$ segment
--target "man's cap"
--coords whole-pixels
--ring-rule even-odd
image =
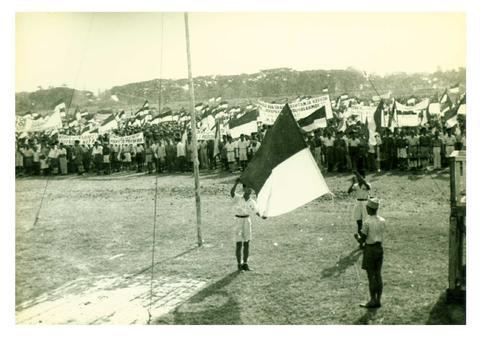
[[[378,209],[379,205],[379,201],[378,198],[370,198],[367,202],[367,207],[368,207],[372,209]]]

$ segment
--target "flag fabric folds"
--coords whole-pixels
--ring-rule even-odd
[[[290,109],[287,103],[273,125],[266,135],[259,149],[239,179],[246,185],[254,189],[257,195],[257,205],[261,215],[271,217],[287,213],[327,193],[331,193],[305,141]]]
[[[230,135],[234,138],[238,138],[242,134],[246,135],[250,135],[250,134],[258,131],[258,127],[257,120],[259,114],[258,110],[254,110],[247,112],[239,118],[233,119],[229,121],[229,125]]]

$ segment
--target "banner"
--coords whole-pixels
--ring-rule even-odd
[[[333,117],[330,99],[328,95],[325,95],[317,97],[297,102],[288,103],[289,106],[296,120],[304,118],[323,106],[325,106],[326,114],[326,119],[329,119]],[[285,104],[266,103],[262,101],[258,101],[259,118],[257,119],[264,124],[273,125],[276,119],[285,105]]]
[[[30,117],[17,117],[16,122],[16,132],[37,132],[49,130],[53,129],[62,128],[62,122],[60,112],[56,111],[49,116],[44,117],[46,118],[33,119]]]
[[[401,114],[402,113],[413,113],[417,114],[421,111],[427,109],[429,104],[429,99],[424,99],[424,100],[413,106],[407,106],[400,103],[396,101],[395,102],[397,113]]]
[[[202,131],[197,134],[197,139],[200,140],[214,140],[215,138],[215,128],[212,130],[206,130]]]
[[[373,106],[355,105],[348,108],[342,116],[346,119],[352,116],[358,116],[358,120],[362,122],[361,123],[365,124],[366,120],[368,119],[370,124],[370,122],[374,120],[373,119],[374,114],[376,110],[376,106]]]
[[[122,146],[129,145],[135,145],[140,144],[145,142],[143,132],[140,132],[135,134],[126,136],[110,136],[110,137],[109,141],[110,145]]]
[[[63,143],[65,145],[74,145],[76,140],[79,140],[81,145],[82,144],[89,145],[93,145],[98,138],[99,134],[95,133],[91,134],[79,135],[71,135],[59,134],[58,137],[58,141],[59,143]]]
[[[415,114],[397,114],[397,117],[398,127],[416,127],[420,125],[421,121],[419,115]]]

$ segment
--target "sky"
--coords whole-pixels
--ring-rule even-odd
[[[326,12],[284,13],[247,12],[203,13],[189,13],[192,67],[193,76],[255,73],[262,69],[288,67],[297,70],[320,69],[344,69],[351,67],[380,75],[395,72],[432,72],[437,69],[448,70],[466,66],[466,15],[459,13],[364,13]],[[113,86],[159,78],[188,78],[184,18],[183,13],[78,13],[16,13],[16,92],[37,90],[37,86],[67,86],[96,92]]]

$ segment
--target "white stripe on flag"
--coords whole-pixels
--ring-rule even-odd
[[[268,217],[281,215],[291,211],[325,194],[331,193],[309,149],[305,148],[287,159],[274,168],[257,196],[257,204],[260,214]],[[292,173],[297,173],[301,171],[301,174],[295,174],[292,180]]]
[[[240,125],[230,129],[230,135],[234,138],[239,138],[241,134],[247,135],[251,135],[250,134],[258,131],[258,125],[256,120]]]

